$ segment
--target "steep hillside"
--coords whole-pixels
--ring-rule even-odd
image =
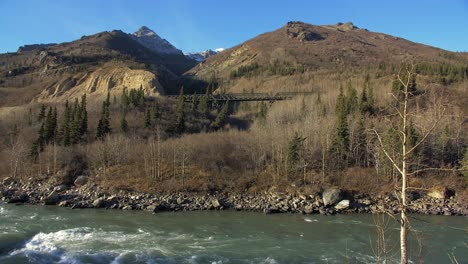
[[[216,76],[224,88],[236,92],[241,92],[241,90],[269,91],[259,81],[251,83],[244,80],[247,78],[256,77],[261,80],[281,79],[283,77],[308,72],[325,71],[334,74],[341,74],[350,70],[366,72],[379,70],[385,75],[397,68],[400,62],[409,56],[415,59],[421,65],[419,70],[424,74],[434,74],[440,71],[444,75],[449,75],[447,68],[453,67],[460,77],[466,76],[468,59],[467,54],[450,52],[385,34],[372,32],[357,27],[350,23],[325,26],[317,26],[299,22],[288,22],[285,26],[275,31],[263,34],[209,58],[187,73],[201,79],[208,79]]]
[[[119,31],[103,32],[90,36],[85,36],[78,40],[56,45],[31,45],[21,49],[16,53],[0,54],[0,105],[18,105],[33,101],[49,101],[64,100],[73,95],[79,95],[86,91],[91,94],[102,95],[119,91],[125,87],[136,88],[142,86],[148,95],[171,93],[176,89],[179,75],[194,66],[195,62],[187,58],[182,54],[175,54],[157,53],[145,47],[135,40],[129,34]]]

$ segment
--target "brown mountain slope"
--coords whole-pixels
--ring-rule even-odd
[[[84,92],[97,95],[106,95],[108,90],[112,93],[120,92],[124,87],[135,88],[143,87],[147,94],[155,94],[171,92],[175,89],[179,75],[194,66],[194,62],[182,55],[172,54],[158,54],[149,50],[134,40],[127,34],[119,31],[97,33],[91,36],[85,36],[78,40],[47,47],[0,55],[0,106],[11,105],[19,105],[33,101],[51,101],[64,100]]]
[[[259,82],[306,72],[326,71],[334,74],[361,69],[365,72],[377,69],[389,71],[394,68],[409,55],[426,66],[431,65],[450,65],[459,68],[467,65],[468,59],[467,54],[450,52],[385,34],[372,32],[355,27],[352,23],[340,24],[329,26],[316,26],[300,22],[288,22],[285,26],[275,31],[263,34],[209,58],[205,62],[198,65],[186,74],[203,79],[208,79],[215,75],[221,81],[221,85],[227,90],[235,92],[241,92],[241,90],[269,91],[267,87],[263,87]],[[258,81],[250,85],[243,77],[253,77]],[[435,67],[428,70],[436,70],[439,68]]]

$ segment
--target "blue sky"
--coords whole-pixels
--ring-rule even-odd
[[[277,29],[290,21],[301,21],[318,25],[352,21],[356,26],[405,38],[414,41],[454,51],[468,51],[468,0],[382,1],[315,1],[237,0],[233,1],[223,0],[193,0],[139,1],[115,0],[111,1],[87,0],[74,1],[46,0],[0,0],[0,53],[17,51],[18,46],[26,44],[72,41],[84,35],[88,35],[107,30],[120,29],[126,32],[134,32],[142,25],[148,26],[184,52],[229,47],[236,45],[259,34]]]

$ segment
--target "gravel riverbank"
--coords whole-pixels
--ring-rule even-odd
[[[74,185],[69,186],[65,185],[54,186],[43,182],[33,182],[21,183],[10,178],[4,179],[0,185],[0,200],[8,203],[54,205],[75,209],[82,208],[100,208],[130,210],[143,210],[152,212],[171,211],[222,210],[254,211],[268,213],[288,213],[321,214],[330,215],[340,213],[379,213],[388,212],[395,213],[399,212],[398,199],[392,193],[376,196],[361,194],[351,194],[336,188],[326,189],[323,193],[315,195],[308,195],[297,193],[262,192],[257,194],[235,193],[218,193],[206,194],[192,193],[154,194],[130,192],[121,190],[113,192],[103,189],[90,182],[87,177],[83,176],[77,179]],[[455,194],[440,189],[429,192],[412,192],[409,196],[410,203],[408,209],[410,213],[442,215],[468,215],[468,205],[459,203]]]

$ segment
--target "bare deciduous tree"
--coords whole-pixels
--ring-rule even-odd
[[[411,155],[427,138],[437,125],[443,115],[439,114],[436,120],[429,129],[423,132],[423,136],[415,144],[410,145],[408,141],[409,135],[409,127],[412,116],[414,119],[414,115],[409,106],[409,100],[413,93],[411,88],[415,86],[414,82],[415,78],[415,65],[412,63],[401,68],[397,75],[397,79],[401,84],[403,89],[397,92],[402,94],[392,94],[397,103],[395,110],[401,121],[401,125],[398,132],[402,138],[401,145],[401,154],[397,157],[392,156],[386,148],[380,135],[374,128],[372,130],[376,136],[382,150],[385,155],[401,177],[401,182],[400,197],[399,201],[400,205],[400,256],[400,263],[405,264],[408,262],[407,247],[407,233],[410,226],[407,214],[407,210],[408,204],[407,199],[408,181],[408,177],[421,171],[422,170],[413,171],[409,171],[409,160]],[[438,111],[443,108],[440,106],[434,106],[434,111]]]

